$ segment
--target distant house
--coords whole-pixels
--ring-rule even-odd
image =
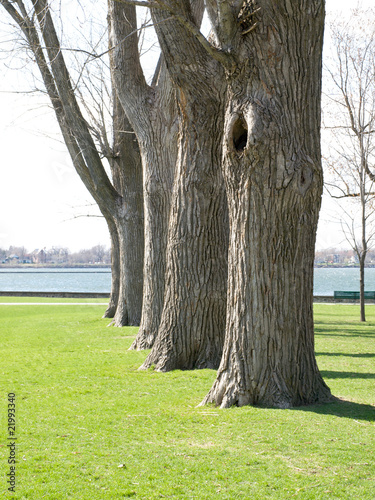
[[[359,262],[358,256],[357,255],[353,255],[350,259],[349,262],[352,264],[358,264]]]
[[[40,264],[46,263],[47,257],[47,256],[46,252],[42,249],[41,250],[37,249],[33,251],[31,255],[32,261],[33,263]]]

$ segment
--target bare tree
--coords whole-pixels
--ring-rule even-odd
[[[365,11],[353,10],[348,21],[331,23],[330,28],[333,50],[325,71],[329,77],[329,87],[326,93],[327,109],[326,115],[327,153],[325,157],[327,176],[326,188],[332,197],[338,202],[341,209],[341,224],[346,239],[358,257],[360,269],[360,319],[365,322],[365,272],[366,256],[374,243],[375,229],[375,91],[375,30],[373,22],[368,20],[374,18],[374,10]]]
[[[11,17],[26,42],[27,49],[32,53],[41,74],[44,85],[51,102],[65,142],[75,168],[86,187],[98,205],[107,223],[111,237],[113,278],[110,303],[106,313],[108,317],[114,316],[113,323],[117,326],[128,324],[139,324],[142,305],[143,230],[142,172],[139,152],[134,135],[123,111],[115,108],[118,102],[114,96],[114,146],[111,148],[104,132],[103,119],[90,126],[80,107],[77,97],[77,86],[73,83],[66,64],[47,0],[36,0],[32,2],[1,0],[1,5]],[[101,157],[108,157],[112,172],[113,184],[109,178]]]

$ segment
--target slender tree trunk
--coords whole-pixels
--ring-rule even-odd
[[[228,99],[223,168],[227,189],[230,223],[230,238],[226,337],[222,359],[216,380],[202,404],[211,403],[225,407],[248,404],[284,408],[332,400],[331,395],[318,370],[314,352],[313,304],[313,267],[315,238],[323,184],[320,154],[320,110],[321,54],[324,19],[324,1],[282,3],[266,0],[257,2],[262,7],[255,27],[238,41],[238,72],[228,73]]]
[[[130,252],[128,236],[141,235],[142,250],[144,245],[142,240],[143,226],[140,217],[143,202],[139,203],[139,193],[142,194],[142,176],[139,162],[139,158],[132,148],[126,151],[128,138],[126,134],[122,132],[117,134],[120,143],[113,148],[118,147],[118,155],[123,161],[118,170],[121,181],[115,180],[117,186],[121,185],[121,195],[110,181],[101,161],[100,155],[76,99],[48,6],[45,0],[37,0],[34,4],[35,11],[41,28],[53,75],[55,84],[62,106],[62,114],[59,119],[63,130],[68,129],[71,143],[68,147],[74,149],[78,147],[85,165],[81,166],[74,160],[77,169],[89,187],[92,194],[106,218],[111,217],[116,225],[119,240],[120,258],[120,282],[118,302],[113,324],[117,326],[122,326],[126,324],[139,324],[140,318],[139,312],[134,308],[130,311],[129,291],[131,272],[138,272],[134,280],[142,281],[142,273],[138,270],[137,261],[129,262],[122,261],[134,258],[140,260],[142,269],[142,260],[139,256],[139,251],[135,237],[131,240],[133,244]],[[120,116],[115,113],[114,118],[115,137],[116,132],[124,130],[126,118],[123,112]],[[132,270],[128,274],[124,273],[127,269]],[[115,106],[118,104],[115,96]],[[134,223],[137,229],[133,230]]]
[[[365,312],[365,298],[364,294],[365,290],[365,254],[361,254],[359,261],[360,269],[360,319],[361,323],[366,321]]]
[[[130,325],[139,326],[142,312],[143,281],[144,230],[142,165],[137,142],[134,133],[118,101],[114,109],[114,145],[110,162],[114,187],[122,196],[118,196],[114,207],[106,207],[104,201],[100,199],[98,203],[100,208],[105,212],[111,239],[111,262],[112,278],[110,302],[104,317],[113,318],[112,325],[120,327]]]
[[[140,236],[140,226],[139,221],[131,218],[131,214],[127,213],[121,219],[119,216],[117,227],[119,239],[120,259],[120,275],[119,300],[113,322],[114,326],[123,326],[130,325],[137,326],[140,324],[142,308],[142,287],[143,283],[142,276],[142,265],[143,249],[136,244],[136,238]],[[138,269],[135,267],[138,262]]]
[[[225,329],[225,313],[227,262],[226,201],[223,181],[219,167],[221,155],[223,124],[223,110],[220,103],[211,102],[206,107],[192,95],[182,94],[179,100],[181,109],[179,156],[173,193],[168,239],[166,285],[163,311],[158,336],[151,352],[141,368],[147,368],[154,365],[157,370],[166,371],[174,369],[217,368],[221,358]]]
[[[361,205],[362,247],[361,251],[359,254],[360,276],[360,322],[366,322],[365,311],[365,299],[364,295],[365,287],[365,264],[367,253],[366,225],[366,195],[365,190],[366,186],[365,177],[366,173],[363,165],[364,161],[364,149],[362,144],[363,140],[363,137],[361,137],[361,151],[362,155],[361,176],[362,181],[360,186],[361,190]]]
[[[140,213],[138,204],[134,203],[132,207],[130,202],[125,206],[120,206],[118,211],[122,214],[116,216],[116,223],[119,245],[119,262],[120,272],[119,295],[116,312],[112,324],[119,327],[128,325],[137,326],[140,324],[142,309],[142,300],[143,278],[142,270],[143,266],[143,247],[139,243],[143,238],[143,221],[138,218]],[[135,213],[130,208],[136,208]]]
[[[125,317],[133,324],[139,324],[142,299],[143,225],[142,171],[140,161],[140,154],[134,139],[134,134],[129,136],[124,131],[129,132],[130,127],[115,94],[113,123],[114,127],[114,153],[109,145],[106,137],[101,137],[101,131],[96,131],[95,137],[105,144],[101,151],[97,149],[92,131],[81,112],[64,58],[47,0],[35,0],[31,12],[27,12],[22,1],[16,3],[5,0],[1,4],[19,27],[33,53],[59,124],[64,140],[76,170],[84,184],[98,205],[108,225],[111,238],[112,252],[112,285],[110,302],[104,316],[113,318],[118,303],[127,304],[116,313],[114,324],[126,324]],[[113,185],[109,179],[101,159],[102,155],[107,156],[111,166]],[[121,264],[127,275],[120,275],[120,260],[132,258],[136,260]],[[121,295],[126,292],[132,296]],[[120,259],[120,245],[122,254]]]

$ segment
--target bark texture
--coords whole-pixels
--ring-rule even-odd
[[[145,218],[145,251],[143,296],[144,306],[140,328],[131,349],[148,349],[152,347],[158,332],[163,307],[165,283],[167,238],[174,170],[176,159],[176,134],[177,130],[173,124],[171,129],[159,117],[155,116],[155,128],[150,140],[146,140],[142,145],[142,154],[144,169],[144,194]]]
[[[119,296],[116,311],[113,322],[114,326],[140,325],[142,310],[143,286],[144,234],[143,181],[141,158],[136,137],[120,103],[115,90],[113,90],[114,102],[113,116],[114,134],[112,157],[110,161],[114,186],[121,195],[117,202],[115,216],[115,221],[118,239],[118,243],[119,283]]]
[[[179,22],[165,20],[165,13],[156,10],[153,15],[166,63],[172,79],[179,90],[177,95],[180,120],[178,160],[174,184],[168,236],[166,283],[164,305],[158,336],[153,347],[142,368],[154,367],[161,372],[175,369],[214,368],[219,365],[224,340],[227,266],[227,215],[224,185],[220,169],[222,150],[225,87],[220,65],[209,57],[193,36],[184,30]],[[198,23],[195,14],[181,6],[181,15],[189,17],[192,23]]]
[[[227,71],[228,93],[223,169],[227,189],[230,223],[230,238],[226,337],[223,355],[215,383],[203,402],[229,407],[233,405],[257,405],[283,408],[329,401],[332,397],[319,372],[314,354],[313,299],[313,267],[315,238],[323,184],[320,149],[321,56],[324,20],[324,4],[323,0],[270,2],[258,0],[252,6],[262,8],[257,14],[247,19],[247,26],[232,30],[236,63]]]
[[[144,217],[145,234],[143,304],[142,318],[140,328],[131,349],[147,349],[152,347],[158,331],[164,299],[165,261],[170,204],[177,153],[177,140],[178,124],[173,90],[164,63],[160,63],[151,86],[147,85],[139,61],[136,13],[135,6],[109,0],[109,23],[111,45],[115,48],[112,52],[115,85],[118,96],[136,134],[141,152],[143,169]]]
[[[157,370],[166,371],[174,369],[217,368],[221,358],[224,336],[226,293],[226,244],[227,240],[225,196],[221,174],[218,168],[221,155],[222,122],[219,108],[213,121],[211,113],[205,113],[206,108],[198,106],[201,112],[195,114],[189,106],[181,127],[181,153],[178,164],[172,201],[167,254],[167,269],[164,307],[158,336],[151,352],[143,365],[143,369],[155,365]],[[201,130],[210,130],[210,134],[203,135]]]

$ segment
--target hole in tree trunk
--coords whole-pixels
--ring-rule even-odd
[[[313,173],[311,169],[306,165],[303,165],[299,173],[299,179],[297,176],[298,188],[298,189],[301,195],[305,195],[305,194],[309,188],[312,183],[313,179]]]
[[[236,151],[240,152],[244,151],[247,144],[248,134],[247,126],[246,122],[243,117],[240,117],[235,123],[233,127],[233,144]]]

